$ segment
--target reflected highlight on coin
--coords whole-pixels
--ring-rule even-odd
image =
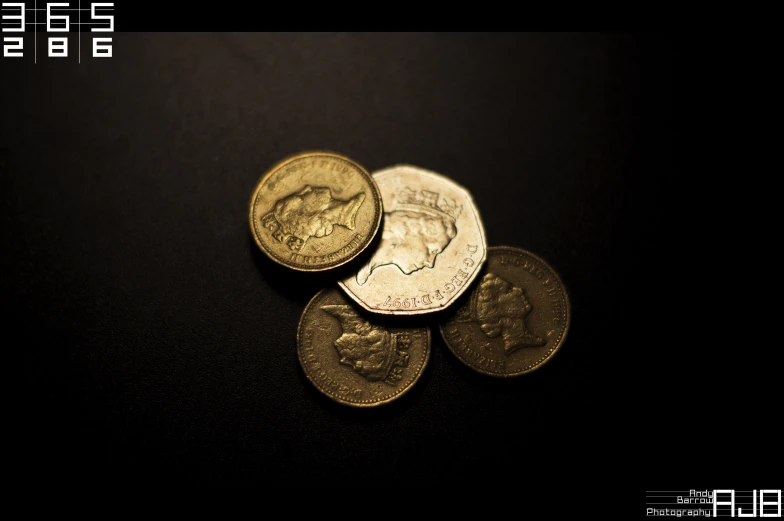
[[[337,289],[324,289],[311,299],[300,320],[297,338],[299,361],[307,377],[321,392],[339,403],[359,407],[377,406],[391,401],[403,395],[419,380],[430,357],[430,332],[428,328],[393,328],[369,319]]]
[[[551,359],[564,342],[571,319],[570,304],[566,290],[558,275],[545,261],[525,250],[509,247],[490,247],[487,264],[467,299],[439,328],[448,348],[466,365],[484,374],[502,377],[518,376],[535,370]]]
[[[356,273],[340,281],[339,286],[360,306],[375,313],[404,315],[427,313],[444,309],[456,300],[474,280],[486,258],[486,242],[481,219],[469,193],[463,188],[444,176],[413,166],[399,165],[376,172],[373,176],[382,193],[385,213],[381,240],[367,263],[359,268]]]
[[[380,191],[370,175],[360,166],[348,158],[333,153],[313,152],[291,157],[276,165],[262,177],[255,189],[250,205],[250,226],[257,244],[263,252],[276,262],[299,271],[322,271],[345,264],[361,253],[371,242],[379,228],[383,210]]]

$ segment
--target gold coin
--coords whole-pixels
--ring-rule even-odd
[[[448,347],[463,363],[483,374],[500,377],[513,377],[534,371],[550,360],[560,350],[568,331],[571,318],[570,303],[565,287],[556,272],[544,260],[529,252],[516,247],[490,247],[485,268],[467,298],[454,313],[441,324],[440,331]]]
[[[409,391],[422,375],[430,356],[430,330],[426,327],[408,328],[390,327],[349,302],[338,288],[323,289],[310,300],[300,320],[297,336],[298,358],[307,377],[320,392],[342,404],[358,407],[373,407],[393,401]]]
[[[328,270],[343,265],[356,257],[370,244],[379,229],[383,212],[381,194],[374,180],[364,168],[347,157],[328,152],[307,152],[288,158],[277,164],[262,176],[253,193],[250,206],[250,227],[258,247],[274,261],[295,270],[312,272]]]

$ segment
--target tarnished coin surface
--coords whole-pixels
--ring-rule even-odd
[[[249,214],[251,231],[259,248],[275,262],[299,271],[323,271],[345,264],[361,253],[372,241],[380,226],[383,210],[381,195],[375,182],[365,169],[347,157],[327,152],[313,152],[296,155],[277,164],[261,177],[252,195]]]
[[[482,221],[469,192],[446,177],[414,166],[398,165],[372,174],[382,193],[385,213],[381,240],[369,260],[352,275],[338,282],[341,287],[358,305],[374,313],[408,315],[432,312],[444,309],[456,300],[475,279],[486,258],[486,241]]]
[[[535,370],[551,359],[561,347],[568,332],[571,316],[569,299],[565,287],[557,274],[544,260],[522,249],[502,246],[489,248],[486,266],[465,302],[440,325],[441,333],[450,350],[464,363],[478,372],[493,376],[510,377],[521,375]]]
[[[380,323],[351,303],[338,288],[323,289],[311,299],[300,320],[297,337],[299,361],[307,377],[319,391],[336,401],[350,406],[369,407],[387,403],[403,395],[419,380],[429,360],[431,340],[429,328],[396,328]]]

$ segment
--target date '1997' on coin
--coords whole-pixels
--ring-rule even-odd
[[[486,258],[486,241],[481,219],[469,192],[446,177],[420,168],[407,165],[399,165],[373,173],[382,194],[385,214],[381,239],[368,261],[353,274],[339,281],[340,286],[358,305],[374,313],[397,315],[422,314],[446,309],[470,286],[480,270]]]

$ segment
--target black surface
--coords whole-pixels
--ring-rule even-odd
[[[29,468],[56,474],[219,484],[271,479],[311,486],[361,485],[379,478],[398,483],[436,484],[451,480],[493,486],[511,467],[516,480],[598,486],[598,471],[610,468],[616,484],[642,491],[640,452],[619,449],[619,440],[641,443],[631,399],[640,389],[625,369],[639,366],[639,355],[624,340],[624,280],[631,254],[624,221],[663,171],[672,171],[670,44],[669,37],[589,34],[115,34],[113,59],[3,59],[2,89],[3,292],[16,345],[24,353],[21,431],[29,448]],[[432,360],[423,378],[409,394],[383,408],[355,411],[324,399],[303,376],[295,354],[295,329],[306,302],[329,280],[286,272],[263,258],[251,239],[246,215],[251,191],[265,169],[284,156],[307,149],[328,149],[351,156],[371,171],[404,161],[448,175],[472,192],[483,217],[489,245],[522,246],[549,261],[570,291],[573,319],[567,342],[552,362],[530,375],[504,382],[472,372],[450,354],[434,326]]]

